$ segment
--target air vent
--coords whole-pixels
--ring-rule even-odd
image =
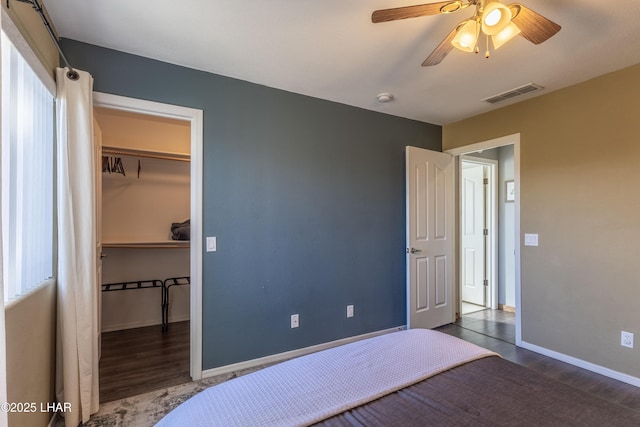
[[[485,101],[489,103],[494,104],[526,94],[536,92],[544,89],[544,87],[537,85],[533,83],[530,83],[523,86],[483,99]]]

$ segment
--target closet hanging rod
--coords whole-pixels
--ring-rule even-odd
[[[166,160],[173,160],[177,161],[190,162],[190,157],[188,154],[174,153],[160,152],[145,150],[122,148],[118,147],[102,146],[102,155],[125,155],[138,157],[142,157]]]
[[[48,19],[42,6],[38,2],[38,0],[16,0],[23,3],[31,4],[33,8],[40,16],[47,30],[59,53],[61,58],[69,70],[66,74],[68,78],[75,81],[79,79],[79,75],[72,67],[68,61],[62,50],[58,40]],[[7,0],[6,4],[8,9],[9,7],[10,0]]]

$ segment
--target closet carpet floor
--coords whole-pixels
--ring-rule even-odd
[[[102,333],[102,352],[100,362],[100,403],[108,402],[156,390],[190,382],[189,349],[190,330],[188,321],[182,322],[170,323],[167,333],[163,333],[160,325]]]

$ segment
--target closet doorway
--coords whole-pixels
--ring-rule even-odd
[[[201,250],[201,202],[202,111],[104,94],[94,93],[95,135],[99,156],[97,160],[98,248],[101,255],[98,268],[100,292],[101,345],[100,378],[102,403],[201,378]]]

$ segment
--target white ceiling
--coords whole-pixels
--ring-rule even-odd
[[[598,0],[520,0],[522,4],[561,25],[562,31],[538,47],[518,36],[487,59],[481,54],[463,53],[454,49],[442,63],[433,67],[421,67],[421,63],[457,23],[472,15],[472,8],[448,15],[439,15],[375,24],[370,19],[373,10],[419,4],[421,1],[375,0],[126,0],[95,1],[78,0],[43,0],[60,36],[293,92],[435,124],[446,124],[534,96],[528,95],[492,106],[481,99],[532,82],[546,87],[542,94],[635,64],[640,63],[640,0],[618,0],[614,2]],[[375,96],[382,92],[394,93],[394,103],[378,104]]]

